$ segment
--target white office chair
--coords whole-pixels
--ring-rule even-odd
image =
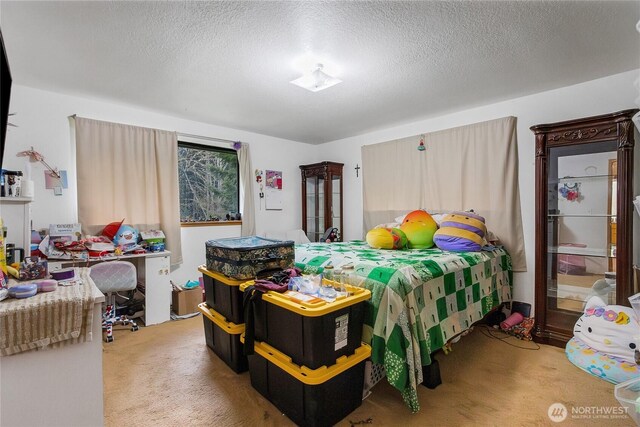
[[[108,342],[113,342],[113,324],[131,325],[131,331],[138,331],[138,325],[124,315],[116,316],[116,303],[115,298],[117,293],[135,289],[137,284],[137,276],[135,266],[131,263],[124,261],[107,261],[95,265],[90,268],[90,276],[100,291],[105,294],[106,300],[102,318],[102,329],[107,331],[105,340]]]

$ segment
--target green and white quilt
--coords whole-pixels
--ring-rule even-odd
[[[466,330],[498,304],[511,299],[512,277],[511,258],[504,249],[498,248],[491,251],[454,253],[438,249],[406,250],[372,250],[363,240],[328,244],[316,243],[296,245],[295,264],[306,274],[318,274],[329,262],[336,267],[353,263],[357,275],[363,279],[362,285],[373,293],[365,318],[363,340],[372,345],[372,362],[384,365],[388,381],[400,391],[405,402],[414,413],[420,408],[417,396],[417,386],[422,383],[422,367],[431,364],[430,354],[441,348],[452,338]]]

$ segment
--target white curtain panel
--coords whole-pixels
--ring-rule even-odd
[[[124,219],[125,224],[129,224],[141,230],[160,229],[165,233],[167,250],[171,251],[171,265],[182,264],[177,161],[177,134],[172,132],[75,117],[77,178],[78,182],[78,217],[85,233],[98,234],[106,224]]]
[[[474,124],[423,135],[426,151],[417,151],[421,135],[362,147],[363,179],[364,232],[382,223],[392,222],[395,217],[416,209],[424,208],[430,211],[474,210],[486,219],[487,228],[497,235],[512,257],[514,271],[526,271],[526,263],[518,182],[518,160],[515,116]]]
[[[249,145],[246,143],[242,143],[240,148],[238,151],[238,158],[240,173],[240,184],[243,191],[243,205],[242,216],[241,235],[244,236],[256,235],[255,212],[255,207],[253,187],[254,172],[252,166]]]

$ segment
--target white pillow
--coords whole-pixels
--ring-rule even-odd
[[[431,214],[432,218],[434,219],[438,226],[439,227],[440,227],[443,220],[448,214],[440,213],[438,214]]]
[[[410,213],[411,212],[406,212],[406,213],[395,218],[394,217],[394,222],[397,223],[401,224],[404,220],[404,219],[408,213]]]

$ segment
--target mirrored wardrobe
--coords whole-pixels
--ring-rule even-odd
[[[538,341],[563,346],[573,335],[573,326],[582,313],[587,299],[594,295],[600,296],[606,304],[630,305],[627,298],[637,292],[632,272],[633,234],[634,125],[631,119],[638,110],[628,110],[610,114],[551,124],[532,126],[536,141],[536,234],[535,265],[535,336]]]

